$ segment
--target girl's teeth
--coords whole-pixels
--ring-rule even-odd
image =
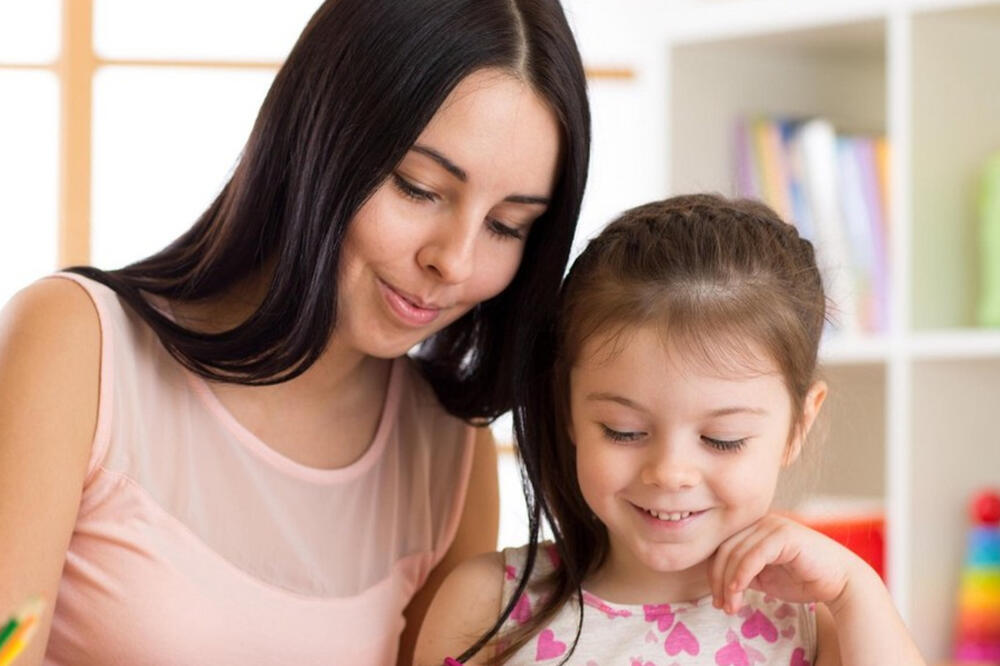
[[[680,512],[662,513],[651,510],[647,510],[647,513],[660,520],[669,521],[673,521],[675,522],[686,518],[690,516],[692,512]]]

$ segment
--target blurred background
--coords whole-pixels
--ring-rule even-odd
[[[1000,2],[945,0],[614,0],[564,0],[588,69],[594,130],[591,176],[577,238],[576,250],[618,212],[647,200],[701,189],[757,197],[768,202],[814,241],[837,311],[823,342],[823,373],[833,389],[825,421],[808,459],[784,483],[781,506],[849,544],[881,571],[924,653],[934,661],[949,656],[956,636],[970,522],[965,508],[976,489],[1000,485],[1000,440],[994,410],[1000,401],[1000,29]],[[58,267],[82,263],[115,268],[154,252],[184,231],[210,202],[232,170],[275,71],[319,0],[0,0],[0,301]],[[508,420],[494,424],[501,454],[502,521],[499,546],[520,544],[527,534]],[[994,604],[1000,617],[1000,572]]]

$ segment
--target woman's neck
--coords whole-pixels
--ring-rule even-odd
[[[211,390],[240,423],[272,448],[296,461],[313,467],[334,468],[345,466],[361,455],[370,443],[377,429],[388,384],[391,361],[372,357],[341,343],[334,333],[322,353],[311,366],[298,376],[278,384],[259,386],[210,382]],[[269,274],[261,272],[244,279],[221,295],[196,302],[172,302],[171,307],[178,323],[195,330],[217,332],[234,328],[252,315],[266,294]]]

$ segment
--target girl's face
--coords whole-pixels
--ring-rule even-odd
[[[381,358],[397,356],[461,317],[475,305],[500,293],[514,278],[533,222],[546,211],[556,177],[560,146],[560,128],[555,116],[529,85],[499,70],[481,70],[466,77],[456,86],[392,174],[361,208],[348,229],[342,252],[336,337],[358,351]]]
[[[577,472],[583,497],[608,530],[611,548],[610,570],[649,573],[687,571],[705,562],[722,541],[764,516],[769,511],[780,468],[795,459],[801,442],[789,439],[792,404],[781,374],[769,360],[726,373],[693,360],[669,346],[657,328],[645,327],[602,348],[607,337],[596,336],[586,343],[570,376],[571,437],[576,447]],[[719,367],[739,367],[734,363]]]

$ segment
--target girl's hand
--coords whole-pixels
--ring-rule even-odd
[[[725,540],[719,547],[710,562],[709,573],[714,605],[734,614],[741,608],[745,589],[752,588],[792,603],[819,602],[834,604],[842,597],[853,573],[866,565],[860,558],[835,541],[790,519],[776,514],[768,514],[757,522]]]

